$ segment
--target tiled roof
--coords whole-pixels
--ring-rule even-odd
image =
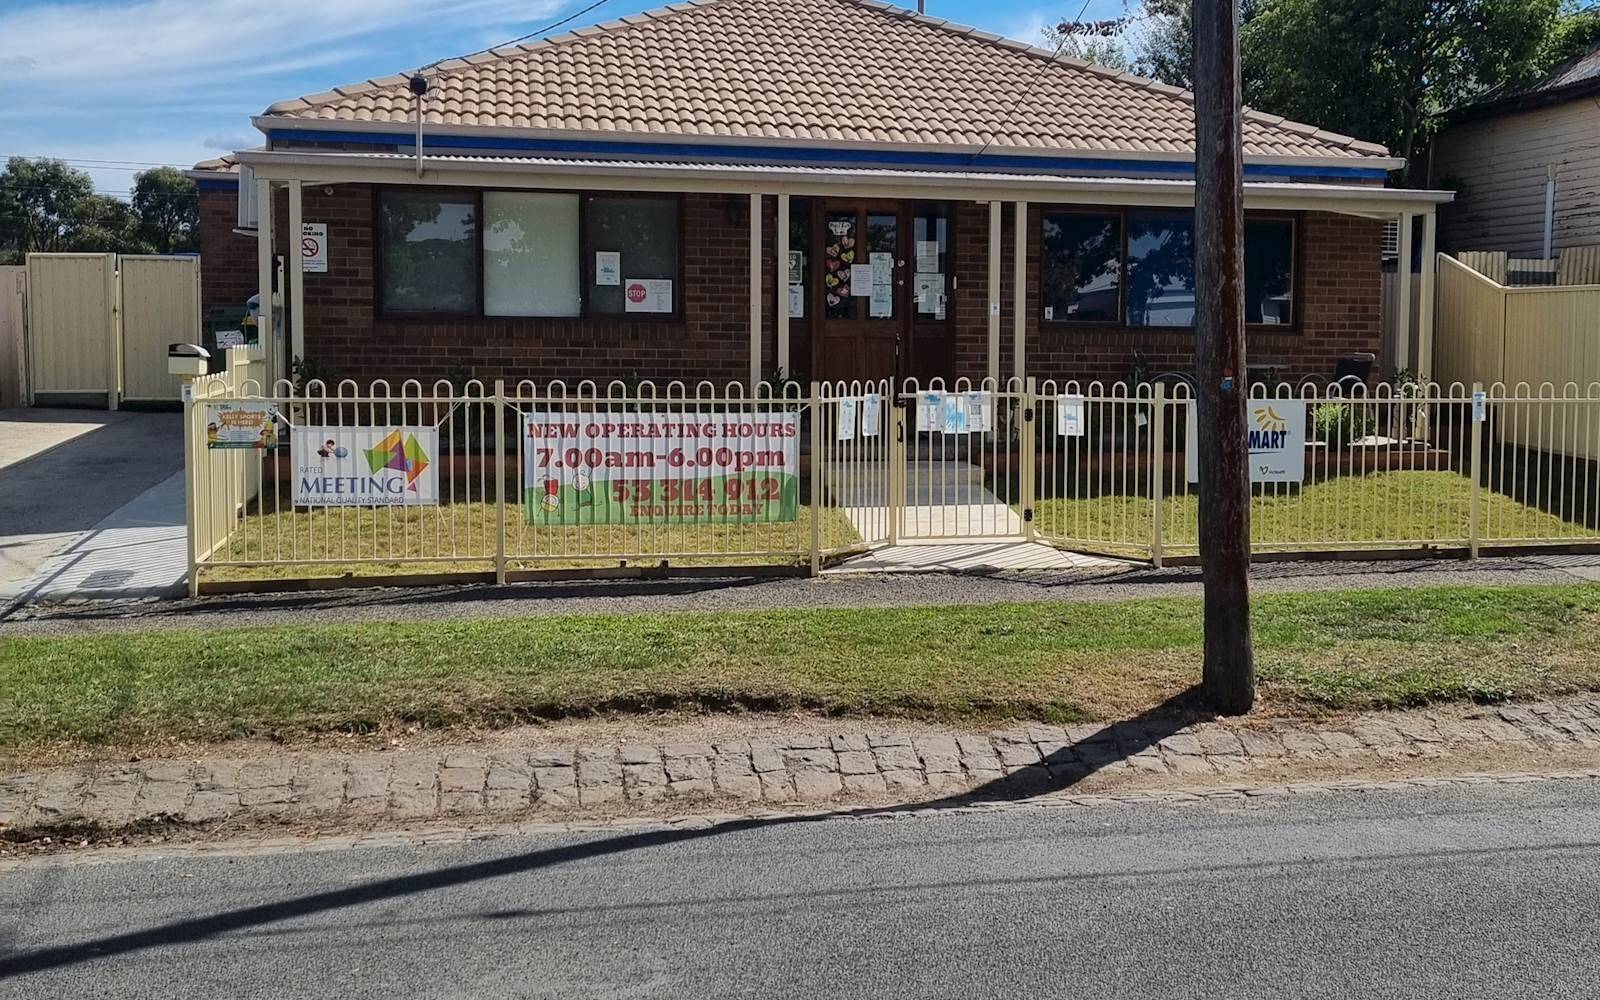
[[[1018,42],[871,0],[696,0],[558,36],[444,62],[431,72],[424,121],[434,125],[620,134],[619,138],[761,139],[805,143],[856,141],[940,147],[1140,154],[1193,154],[1192,97],[1179,89],[1067,58]],[[412,123],[414,102],[403,76],[391,76],[271,106],[268,116],[336,122]],[[1388,155],[1383,147],[1250,111],[1243,126],[1246,154],[1356,158]]]
[[[1557,67],[1542,78],[1532,83],[1519,86],[1502,86],[1484,93],[1469,104],[1454,110],[1453,117],[1477,117],[1487,114],[1582,96],[1600,87],[1600,44],[1596,44],[1589,52]]]
[[[226,154],[221,157],[199,161],[191,168],[191,172],[202,173],[220,173],[237,174],[239,170],[239,163],[236,154]]]

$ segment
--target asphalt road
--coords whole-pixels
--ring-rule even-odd
[[[868,820],[749,823],[732,828],[508,836],[469,844],[395,846],[27,867],[0,875],[0,997],[321,997],[802,998],[1262,997],[1511,998],[1595,997],[1600,987],[1600,782],[1549,782],[1215,801],[1186,805],[1121,804]]]
[[[1131,565],[1126,569],[972,575],[918,573],[811,578],[730,578],[528,583],[501,587],[468,585],[255,595],[156,601],[101,601],[82,604],[28,606],[0,620],[0,637],[175,628],[278,626],[290,618],[302,622],[410,621],[565,614],[612,614],[759,610],[777,608],[839,608],[977,605],[1011,602],[1101,601],[1200,595],[1200,573],[1196,567],[1155,568]],[[1271,562],[1252,567],[1253,593],[1462,585],[1576,584],[1600,580],[1600,555],[1549,555],[1536,557],[1374,562]]]

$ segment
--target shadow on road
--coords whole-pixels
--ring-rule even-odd
[[[545,849],[413,875],[381,879],[361,885],[314,893],[70,944],[0,955],[0,978],[64,967],[152,948],[193,943],[301,917],[539,870],[573,862],[711,838],[727,834],[850,816],[867,816],[926,811],[986,800],[1023,800],[1067,789],[1107,766],[1153,748],[1164,738],[1193,723],[1213,717],[1198,700],[1198,689],[1191,688],[1129,719],[1111,723],[1076,743],[1063,746],[1037,763],[1019,768],[1005,777],[954,796],[905,805],[843,809],[827,813],[732,820],[704,828],[678,828],[641,831],[575,845]]]

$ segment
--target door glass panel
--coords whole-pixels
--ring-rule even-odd
[[[869,296],[868,312],[869,318],[890,319],[895,318],[898,239],[898,216],[893,214],[869,214],[867,220],[869,259],[873,281]]]
[[[856,315],[855,300],[852,293],[850,268],[858,258],[856,213],[852,211],[832,211],[827,213],[824,226],[823,273],[825,312],[828,319],[853,319]]]
[[[914,245],[911,249],[914,260],[914,285],[912,291],[914,316],[919,319],[944,320],[948,276],[949,231],[948,220],[943,206],[919,206],[914,217]]]

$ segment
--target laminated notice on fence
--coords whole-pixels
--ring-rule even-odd
[[[1084,414],[1085,398],[1081,395],[1061,395],[1056,398],[1057,431],[1060,436],[1071,437],[1081,437],[1085,435]]]
[[[303,426],[291,429],[291,459],[294,477],[294,503],[298,506],[378,506],[433,505],[438,503],[437,473],[438,433],[434,427],[381,425],[372,427]]]
[[[1486,392],[1482,390],[1472,392],[1472,422],[1481,423],[1486,421]]]
[[[917,429],[921,432],[937,432],[948,435],[991,431],[993,427],[993,409],[992,394],[984,392],[948,393],[934,391],[921,393],[918,397],[917,412]]]
[[[278,447],[276,408],[272,403],[248,401],[246,402],[206,403],[206,428],[208,449],[253,449],[270,450]]]
[[[854,398],[840,398],[838,402],[838,411],[836,431],[836,437],[838,441],[845,442],[854,440],[856,435],[857,409],[858,400]]]
[[[536,525],[765,522],[793,521],[797,518],[799,491],[799,415],[792,412],[750,414],[581,411],[528,413],[523,416],[524,460],[524,497],[527,522]]]
[[[861,435],[864,439],[879,436],[882,398],[880,394],[870,393],[863,397],[859,422],[861,426]]]
[[[1302,483],[1305,477],[1306,405],[1303,400],[1273,399],[1250,399],[1246,416],[1246,440],[1251,483]],[[1199,481],[1197,451],[1196,413],[1198,405],[1187,405],[1186,472],[1189,483]]]

